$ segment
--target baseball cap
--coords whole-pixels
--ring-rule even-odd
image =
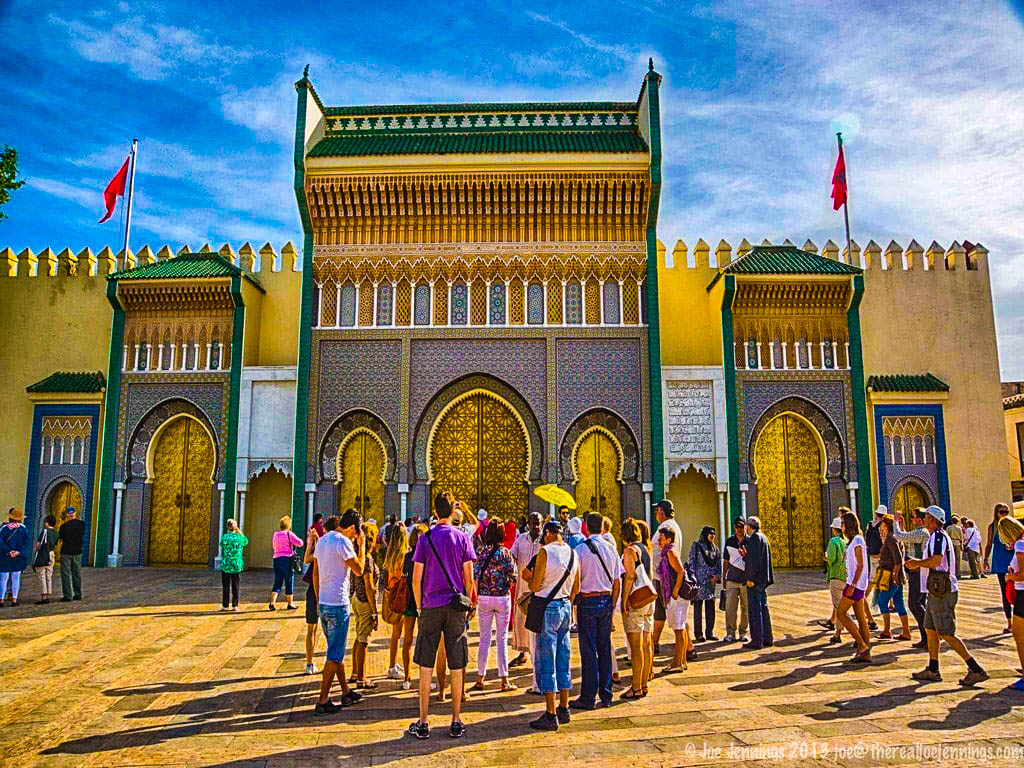
[[[841,518],[837,516],[832,521],[829,528],[835,529],[842,530],[842,522]]]
[[[562,526],[560,522],[556,520],[552,520],[545,523],[543,527],[543,532],[557,534],[561,535],[562,531]]]
[[[656,509],[661,509],[666,512],[674,512],[674,509],[672,501],[667,499],[663,499],[655,504],[654,507]]]
[[[945,524],[946,514],[942,508],[932,505],[927,507],[924,511],[925,514],[930,516],[937,520],[941,524]]]

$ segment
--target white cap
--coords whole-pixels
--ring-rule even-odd
[[[889,514],[888,508],[885,504],[881,504],[876,507],[875,516],[883,516]]]
[[[486,520],[488,516],[487,510],[485,509],[479,509],[478,514],[477,516],[479,520]]]
[[[580,534],[582,530],[582,520],[578,517],[573,517],[568,520],[567,527],[571,534]]]
[[[837,516],[833,519],[831,523],[830,528],[835,529],[842,530],[842,522],[841,518]]]
[[[943,509],[934,505],[932,505],[927,507],[924,511],[925,515],[929,515],[935,519],[941,524],[945,524],[946,518],[946,514]]]

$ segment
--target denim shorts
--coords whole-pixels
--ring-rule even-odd
[[[350,620],[350,611],[348,606],[344,605],[337,606],[320,604],[319,608],[321,625],[327,642],[326,659],[331,662],[338,663],[343,662],[345,654]]]
[[[570,623],[571,607],[568,599],[551,600],[546,609],[542,631],[536,637],[535,671],[539,691],[548,694],[571,689],[569,627]]]

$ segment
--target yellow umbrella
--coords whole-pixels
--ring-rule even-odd
[[[558,507],[565,506],[574,511],[577,507],[576,500],[571,494],[558,486],[553,484],[545,484],[534,489],[534,494],[543,500]]]

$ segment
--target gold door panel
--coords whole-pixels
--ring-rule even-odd
[[[926,507],[928,503],[923,491],[914,482],[906,482],[896,493],[893,500],[893,513],[901,516],[903,526],[908,530],[912,530],[911,515],[912,511],[919,507]]]
[[[82,508],[82,499],[78,488],[75,484],[65,480],[57,486],[51,494],[47,512],[56,519],[55,529],[59,529],[61,524],[67,520],[67,508],[73,506],[80,520],[84,518],[84,512]],[[56,548],[55,562],[59,562],[61,545],[59,541]]]
[[[184,481],[185,494],[183,500],[182,521],[181,563],[192,565],[208,564],[210,556],[212,517],[212,478],[215,461],[213,444],[209,436],[197,421],[189,420]]]
[[[576,488],[577,511],[581,516],[595,512],[612,519],[612,533],[618,538],[621,525],[621,494],[618,480],[619,468],[618,452],[610,437],[599,431],[595,431],[584,437],[578,449],[576,467],[578,476]]]
[[[823,550],[821,508],[821,470],[819,446],[810,428],[796,417],[785,414],[771,422],[762,430],[755,448],[755,471],[757,478],[757,502],[762,531],[772,544],[774,564],[780,567],[815,567],[820,565]]]
[[[528,510],[528,486],[526,482],[528,451],[525,434],[518,420],[505,404],[493,397],[481,392],[473,394],[447,411],[436,429],[431,445],[430,464],[433,481],[431,494],[448,490],[475,510],[486,508],[490,516],[502,519],[516,519]]]
[[[377,440],[367,432],[360,432],[349,441],[339,462],[338,514],[349,508],[357,509],[366,520],[373,519],[380,525],[384,519],[384,485],[381,479],[384,472],[384,454]]]

